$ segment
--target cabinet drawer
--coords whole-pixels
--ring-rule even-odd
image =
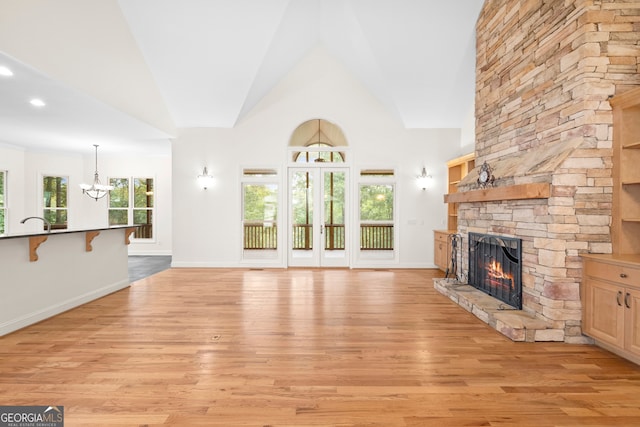
[[[631,267],[589,260],[585,264],[585,271],[588,276],[627,285],[640,287],[640,269],[636,269]]]
[[[448,239],[448,233],[444,232],[435,232],[434,234],[435,238],[434,236],[436,242],[447,243]]]

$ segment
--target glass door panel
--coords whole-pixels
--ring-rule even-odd
[[[306,168],[292,168],[289,173],[290,213],[290,238],[289,265],[317,267],[322,266],[348,266],[346,230],[347,206],[346,207],[347,177],[347,168],[327,168],[315,166]],[[314,206],[317,202],[322,204]]]

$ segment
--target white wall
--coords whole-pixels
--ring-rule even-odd
[[[475,110],[472,105],[472,108],[467,115],[465,121],[461,130],[461,150],[460,155],[464,155],[466,154],[475,152]]]
[[[312,52],[244,118],[232,129],[181,129],[172,146],[173,168],[173,266],[215,266],[222,267],[247,266],[241,263],[241,246],[242,240],[240,175],[242,167],[268,166],[278,168],[282,177],[286,175],[288,140],[294,129],[305,120],[323,118],[340,126],[349,144],[349,156],[352,160],[352,190],[357,189],[357,173],[361,168],[396,168],[399,227],[398,258],[392,261],[366,261],[354,257],[351,267],[381,266],[396,267],[433,267],[433,230],[445,227],[446,211],[442,196],[446,190],[446,161],[460,154],[460,129],[407,129],[392,115],[339,63],[321,47]],[[196,186],[196,177],[205,165],[218,181],[213,188],[202,190]],[[416,187],[416,178],[424,165],[434,178],[433,187],[425,192]],[[352,207],[357,206],[356,191],[352,191]],[[281,217],[287,207],[280,206]]]
[[[7,220],[5,224],[7,232],[20,231],[20,220],[25,217],[25,185],[24,177],[25,175],[25,153],[22,148],[0,143],[0,170],[7,171],[7,192],[6,205],[8,209],[7,216]]]

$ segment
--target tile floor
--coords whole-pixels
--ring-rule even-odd
[[[129,276],[130,282],[134,282],[162,271],[170,268],[171,262],[171,256],[128,256]]]

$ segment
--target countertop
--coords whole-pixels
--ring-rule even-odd
[[[80,233],[84,232],[93,231],[100,231],[121,229],[132,228],[137,228],[137,226],[121,225],[117,226],[94,228],[70,229],[54,230],[50,232],[44,231],[35,232],[27,233],[14,233],[2,236],[0,236],[0,240],[5,240],[10,239],[30,237],[39,236],[48,236],[64,234]]]

